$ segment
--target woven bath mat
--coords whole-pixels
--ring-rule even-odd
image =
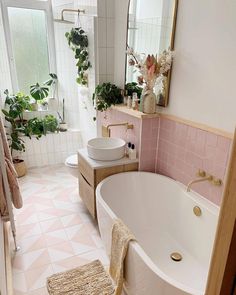
[[[95,260],[95,261],[74,269],[64,272],[59,273],[48,277],[47,282],[47,287],[49,295],[110,295],[114,293],[114,289],[112,281],[108,274],[106,272],[103,266],[99,260]]]

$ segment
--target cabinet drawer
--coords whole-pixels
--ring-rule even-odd
[[[91,186],[89,184],[86,180],[84,176],[80,173],[79,174],[79,192],[80,196],[93,218],[96,218],[96,208],[95,195],[94,188]]]
[[[121,165],[117,166],[110,167],[99,169],[96,170],[96,174],[95,179],[96,177],[95,185],[97,186],[101,181],[107,177],[115,174],[120,173],[124,171],[124,165]]]
[[[128,164],[124,165],[124,172],[133,171],[138,171],[138,163],[130,163],[132,164]]]
[[[90,165],[79,155],[78,156],[79,172],[83,175],[91,186],[94,187],[94,171]]]

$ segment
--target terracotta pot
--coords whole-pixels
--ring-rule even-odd
[[[20,159],[14,159],[13,161],[15,169],[19,178],[25,175],[26,175],[27,171],[27,168],[24,160]]]

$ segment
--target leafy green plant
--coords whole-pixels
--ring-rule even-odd
[[[2,111],[5,116],[6,121],[7,121],[11,124],[11,128],[10,133],[8,133],[9,144],[11,151],[13,154],[13,150],[24,152],[25,150],[24,140],[21,138],[20,134],[24,132],[25,125],[26,123],[24,119],[23,118],[23,114],[25,110],[31,110],[30,102],[30,98],[22,93],[18,93],[15,95],[10,95],[8,90],[4,90],[4,94],[6,94],[6,98],[5,103],[8,107],[7,109],[3,109]]]
[[[35,118],[28,120],[26,125],[24,129],[24,135],[30,138],[31,139],[33,135],[38,139],[44,135],[45,135],[45,133],[43,119],[38,118]]]
[[[66,36],[68,43],[68,44],[75,54],[75,58],[77,61],[76,65],[78,69],[78,76],[76,80],[78,84],[83,85],[87,85],[88,83],[88,76],[87,71],[91,66],[91,62],[89,61],[88,40],[88,36],[86,35],[84,30],[80,27],[78,28],[72,28],[70,32],[66,32],[65,36]]]
[[[43,83],[43,85],[41,85],[37,82],[36,84],[30,86],[30,93],[33,98],[37,101],[40,101],[48,97],[50,89],[50,87],[54,86],[53,96],[54,94],[55,96],[55,86],[57,82],[57,75],[53,73],[50,73],[49,75],[51,78]]]
[[[95,109],[99,111],[105,111],[105,110],[113,105],[122,103],[123,102],[123,98],[121,94],[121,89],[116,86],[116,85],[109,83],[104,83],[100,85],[98,85],[96,86],[95,91],[93,95],[93,100],[95,104]]]
[[[141,97],[141,96],[143,88],[139,86],[138,85],[136,82],[130,82],[132,83],[128,83],[125,85],[125,89],[127,92],[128,96],[132,96],[132,95],[135,91],[140,99]]]
[[[44,126],[44,130],[47,134],[47,132],[51,132],[53,133],[57,131],[58,129],[58,120],[52,115],[46,115],[44,119],[43,120]]]
[[[46,81],[45,80],[44,85],[46,85],[50,87],[51,87],[52,91],[52,97],[54,98],[56,97],[56,93],[58,82],[58,78],[56,74],[55,73],[51,73],[49,74],[50,78]]]
[[[5,89],[6,98],[5,103],[9,108],[1,110],[5,116],[6,121],[10,122],[10,129],[8,133],[9,144],[12,154],[13,150],[23,152],[25,152],[25,145],[22,136],[23,134],[31,139],[34,134],[38,140],[42,135],[46,135],[47,132],[55,132],[58,128],[58,123],[56,118],[52,115],[47,115],[42,119],[38,118],[34,118],[27,121],[23,119],[23,115],[24,111],[31,109],[29,96],[25,96],[22,92],[15,95],[9,95],[9,91]]]

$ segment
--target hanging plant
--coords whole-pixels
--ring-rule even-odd
[[[65,35],[67,39],[68,43],[68,44],[75,54],[75,58],[77,61],[76,65],[78,68],[78,76],[76,80],[78,84],[83,85],[88,85],[88,75],[87,71],[91,66],[91,64],[89,60],[88,41],[88,36],[86,35],[84,30],[80,27],[78,28],[72,28],[71,31],[66,33]]]

